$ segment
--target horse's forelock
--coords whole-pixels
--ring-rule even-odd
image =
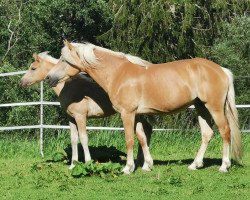
[[[38,54],[38,56],[45,60],[54,64],[58,64],[57,63],[59,60],[53,57],[48,54],[50,52],[48,51],[44,51],[46,52],[42,52]]]

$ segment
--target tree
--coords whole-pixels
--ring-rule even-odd
[[[111,28],[112,22],[112,12],[108,5],[107,1],[103,0],[91,1],[93,0],[52,0],[54,1],[46,0],[33,1],[27,0],[1,0],[0,5],[0,36],[1,40],[0,47],[0,73],[6,72],[10,72],[27,69],[29,65],[33,60],[32,55],[35,52],[49,51],[55,57],[59,57],[63,44],[62,40],[66,38],[72,41],[82,41],[86,40],[97,44],[96,37]],[[0,100],[1,103],[31,101],[39,101],[39,92],[35,89],[23,89],[19,87],[20,76],[14,77],[4,77],[0,78],[0,89],[1,93]],[[0,126],[12,125],[39,124],[39,106],[35,107],[25,107],[1,108],[0,117]],[[66,124],[67,119],[59,107],[45,107],[45,123],[50,124],[55,124],[57,123]],[[57,100],[52,91],[45,84],[45,98],[50,101]]]
[[[147,60],[157,63],[197,56],[204,57],[209,46],[212,46],[216,37],[220,34],[221,26],[225,21],[230,21],[236,15],[243,15],[249,7],[249,0],[242,0],[240,4],[235,0],[228,1],[224,0],[209,1],[199,0],[198,1],[188,0],[183,1],[175,0],[166,1],[164,0],[128,0],[124,1],[120,0],[112,0],[115,15],[114,22],[110,30],[98,38],[101,41],[106,43],[110,48],[115,49],[140,56]]]
[[[86,40],[91,42],[96,43],[96,37],[111,28],[112,18],[112,13],[106,1],[104,0],[93,1],[89,0],[81,1],[83,0],[60,0],[20,1],[16,0],[10,1],[6,0],[2,0],[0,7],[1,16],[0,29],[1,42],[0,47],[0,61],[4,60],[18,66],[18,68],[23,65],[26,67],[34,52],[50,51],[54,56],[58,57],[65,38],[76,41],[82,41]]]
[[[224,23],[221,30],[220,36],[215,40],[214,44],[207,53],[207,57],[214,61],[218,63],[222,66],[230,69],[233,73],[235,77],[236,95],[236,99],[238,104],[250,104],[250,53],[250,16],[243,16],[241,17],[236,17],[229,23]],[[249,122],[250,120],[248,116]]]

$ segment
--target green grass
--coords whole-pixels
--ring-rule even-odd
[[[190,171],[186,168],[191,162],[197,152],[200,142],[200,137],[199,133],[156,133],[152,136],[151,151],[155,163],[152,172],[143,172],[140,167],[135,172],[128,176],[123,175],[116,177],[108,175],[102,178],[96,175],[86,177],[76,178],[72,177],[66,162],[52,162],[51,160],[54,153],[63,151],[70,152],[69,146],[69,135],[64,132],[56,136],[51,132],[45,133],[45,158],[42,159],[39,154],[39,145],[37,136],[13,133],[0,133],[0,199],[113,199],[224,199],[247,199],[250,195],[250,133],[243,134],[244,148],[244,167],[233,166],[228,173],[224,174],[219,173],[218,169],[221,163],[221,138],[217,135],[214,137],[210,144],[205,157],[205,168],[194,171]],[[117,161],[124,165],[124,155],[125,149],[123,133],[118,133],[104,132],[102,133],[90,132],[90,143],[92,156],[98,160],[110,160]],[[135,147],[135,156],[136,152],[137,147]],[[82,160],[82,151],[80,154]]]

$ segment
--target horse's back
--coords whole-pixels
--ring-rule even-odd
[[[223,101],[226,95],[228,84],[228,80],[226,75],[222,69],[219,65],[213,62],[206,59],[200,58],[195,58],[191,59],[181,60],[167,63],[150,65],[146,71],[145,69],[145,74],[142,88],[144,88],[143,93],[144,104],[151,104],[151,107],[158,107],[158,110],[165,112],[169,112],[174,111],[177,109],[185,107],[193,103],[196,98],[200,98],[204,102],[211,101],[215,101],[219,99]]]

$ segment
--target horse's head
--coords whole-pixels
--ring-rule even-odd
[[[66,81],[68,79],[76,75],[80,72],[80,70],[74,67],[75,66],[70,64],[62,58],[60,58],[59,62],[50,70],[46,78],[46,80],[51,86],[55,86],[60,82]]]
[[[34,52],[33,57],[35,60],[30,66],[26,73],[22,78],[21,80],[21,84],[24,88],[25,87],[32,85],[41,81],[44,80],[51,68],[53,68],[57,60],[48,55],[47,52],[45,52],[38,54],[35,53]]]
[[[82,62],[81,59],[78,45],[80,44],[76,43],[71,43],[66,40],[64,40],[64,45],[66,45],[62,48],[61,53],[62,58],[68,62],[70,64],[76,67],[77,68],[82,69],[84,67]]]

